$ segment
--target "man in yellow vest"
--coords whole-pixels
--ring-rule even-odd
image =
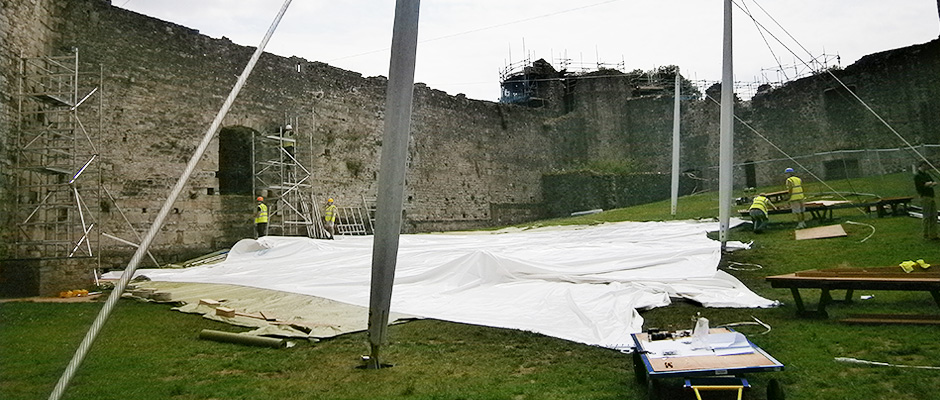
[[[795,175],[795,170],[792,168],[786,168],[785,172],[787,175],[786,186],[789,193],[789,203],[792,211],[797,217],[798,224],[796,229],[801,229],[806,228],[805,219],[805,196],[802,185],[801,179]]]
[[[257,199],[258,204],[256,209],[255,216],[255,223],[257,235],[258,238],[266,236],[267,232],[268,220],[268,208],[263,201],[263,197],[259,196]]]
[[[770,200],[766,197],[765,193],[761,193],[753,198],[749,211],[753,225],[753,229],[754,233],[762,233],[768,224],[768,209],[774,209],[774,206]]]
[[[324,227],[329,235],[328,239],[333,239],[335,234],[335,229],[336,207],[332,198],[328,198],[323,217],[324,219]]]

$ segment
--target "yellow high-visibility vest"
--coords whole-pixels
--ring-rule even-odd
[[[786,185],[790,193],[790,197],[789,200],[799,200],[804,199],[804,195],[802,186],[802,182],[800,178],[795,176],[790,176],[792,177],[787,178]]]
[[[335,216],[336,206],[332,204],[331,204],[326,207],[324,214],[324,220],[327,222],[334,222],[335,220]]]
[[[755,196],[749,209],[757,209],[762,210],[766,215],[767,211],[767,207],[768,199],[763,196]]]
[[[260,203],[258,206],[259,211],[258,215],[255,219],[255,223],[267,223],[268,221],[268,209],[265,203]]]

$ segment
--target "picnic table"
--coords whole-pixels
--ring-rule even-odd
[[[789,190],[784,190],[780,191],[767,193],[764,193],[765,197],[769,199],[772,203],[781,203],[785,200],[789,198]]]
[[[901,197],[894,197],[882,198],[876,203],[875,208],[879,217],[882,217],[890,215],[897,216],[907,216],[913,197],[907,196],[903,196]]]
[[[868,208],[878,203],[856,203],[845,201],[815,201],[805,203],[805,208],[806,212],[810,213],[812,220],[828,221],[833,219],[832,211],[837,209],[852,208]],[[767,215],[788,214],[792,214],[790,207],[784,206],[772,209],[767,211]],[[739,214],[743,217],[749,217],[749,210],[739,210]]]
[[[742,335],[729,328],[714,328],[709,330],[710,335],[738,335],[737,348],[743,350],[721,352],[721,349],[713,349],[710,353],[702,355],[686,350],[691,340],[691,330],[667,332],[648,332],[631,334],[635,347],[633,354],[636,379],[642,384],[647,384],[649,398],[654,399],[659,397],[658,381],[669,378],[680,378],[685,380],[685,387],[694,390],[699,397],[699,391],[712,390],[724,390],[737,391],[739,400],[743,390],[751,387],[746,379],[736,376],[744,373],[778,371],[783,370],[784,365]],[[767,389],[767,399],[783,399],[783,392],[776,380],[772,380]]]
[[[879,217],[907,215],[913,197],[890,197],[886,198],[882,198],[876,201],[860,203],[847,201],[825,200],[810,201],[805,203],[805,208],[806,212],[810,213],[812,219],[822,221],[829,221],[833,220],[833,211],[839,209],[856,208],[864,210],[868,213],[876,212]],[[792,213],[791,209],[785,205],[768,211],[768,215],[785,214]],[[739,214],[743,217],[749,217],[749,210],[739,210]]]
[[[773,288],[790,288],[799,315],[807,316],[828,317],[824,307],[835,301],[829,291],[836,290],[846,290],[844,302],[851,302],[855,290],[919,291],[927,291],[932,295],[936,303],[940,306],[940,270],[916,268],[911,272],[905,272],[898,267],[852,268],[841,267],[835,268],[806,270],[784,275],[769,276],[765,278]],[[821,289],[820,299],[815,310],[806,310],[799,289]]]

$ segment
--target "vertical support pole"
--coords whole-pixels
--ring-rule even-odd
[[[720,127],[719,168],[719,234],[722,250],[724,250],[728,239],[732,186],[733,140],[733,73],[732,50],[732,0],[724,0],[723,48],[723,64],[722,69]]]
[[[397,0],[394,20],[382,150],[378,183],[376,222],[373,247],[372,274],[368,330],[371,354],[367,367],[381,368],[382,347],[386,344],[387,330],[402,220],[403,198],[408,145],[410,132],[420,0]]]
[[[675,218],[677,211],[677,200],[679,188],[679,170],[680,142],[680,102],[681,90],[680,86],[681,80],[678,67],[677,66],[675,80],[675,93],[673,119],[672,163],[671,198],[671,215]]]

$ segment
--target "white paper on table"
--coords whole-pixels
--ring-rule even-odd
[[[706,336],[707,343],[711,346],[711,349],[693,349],[692,337],[686,337],[675,340],[662,340],[646,342],[643,347],[648,353],[649,358],[658,358],[681,357],[714,355],[721,356],[754,353],[754,348],[742,333],[735,332],[726,333],[710,334]]]

